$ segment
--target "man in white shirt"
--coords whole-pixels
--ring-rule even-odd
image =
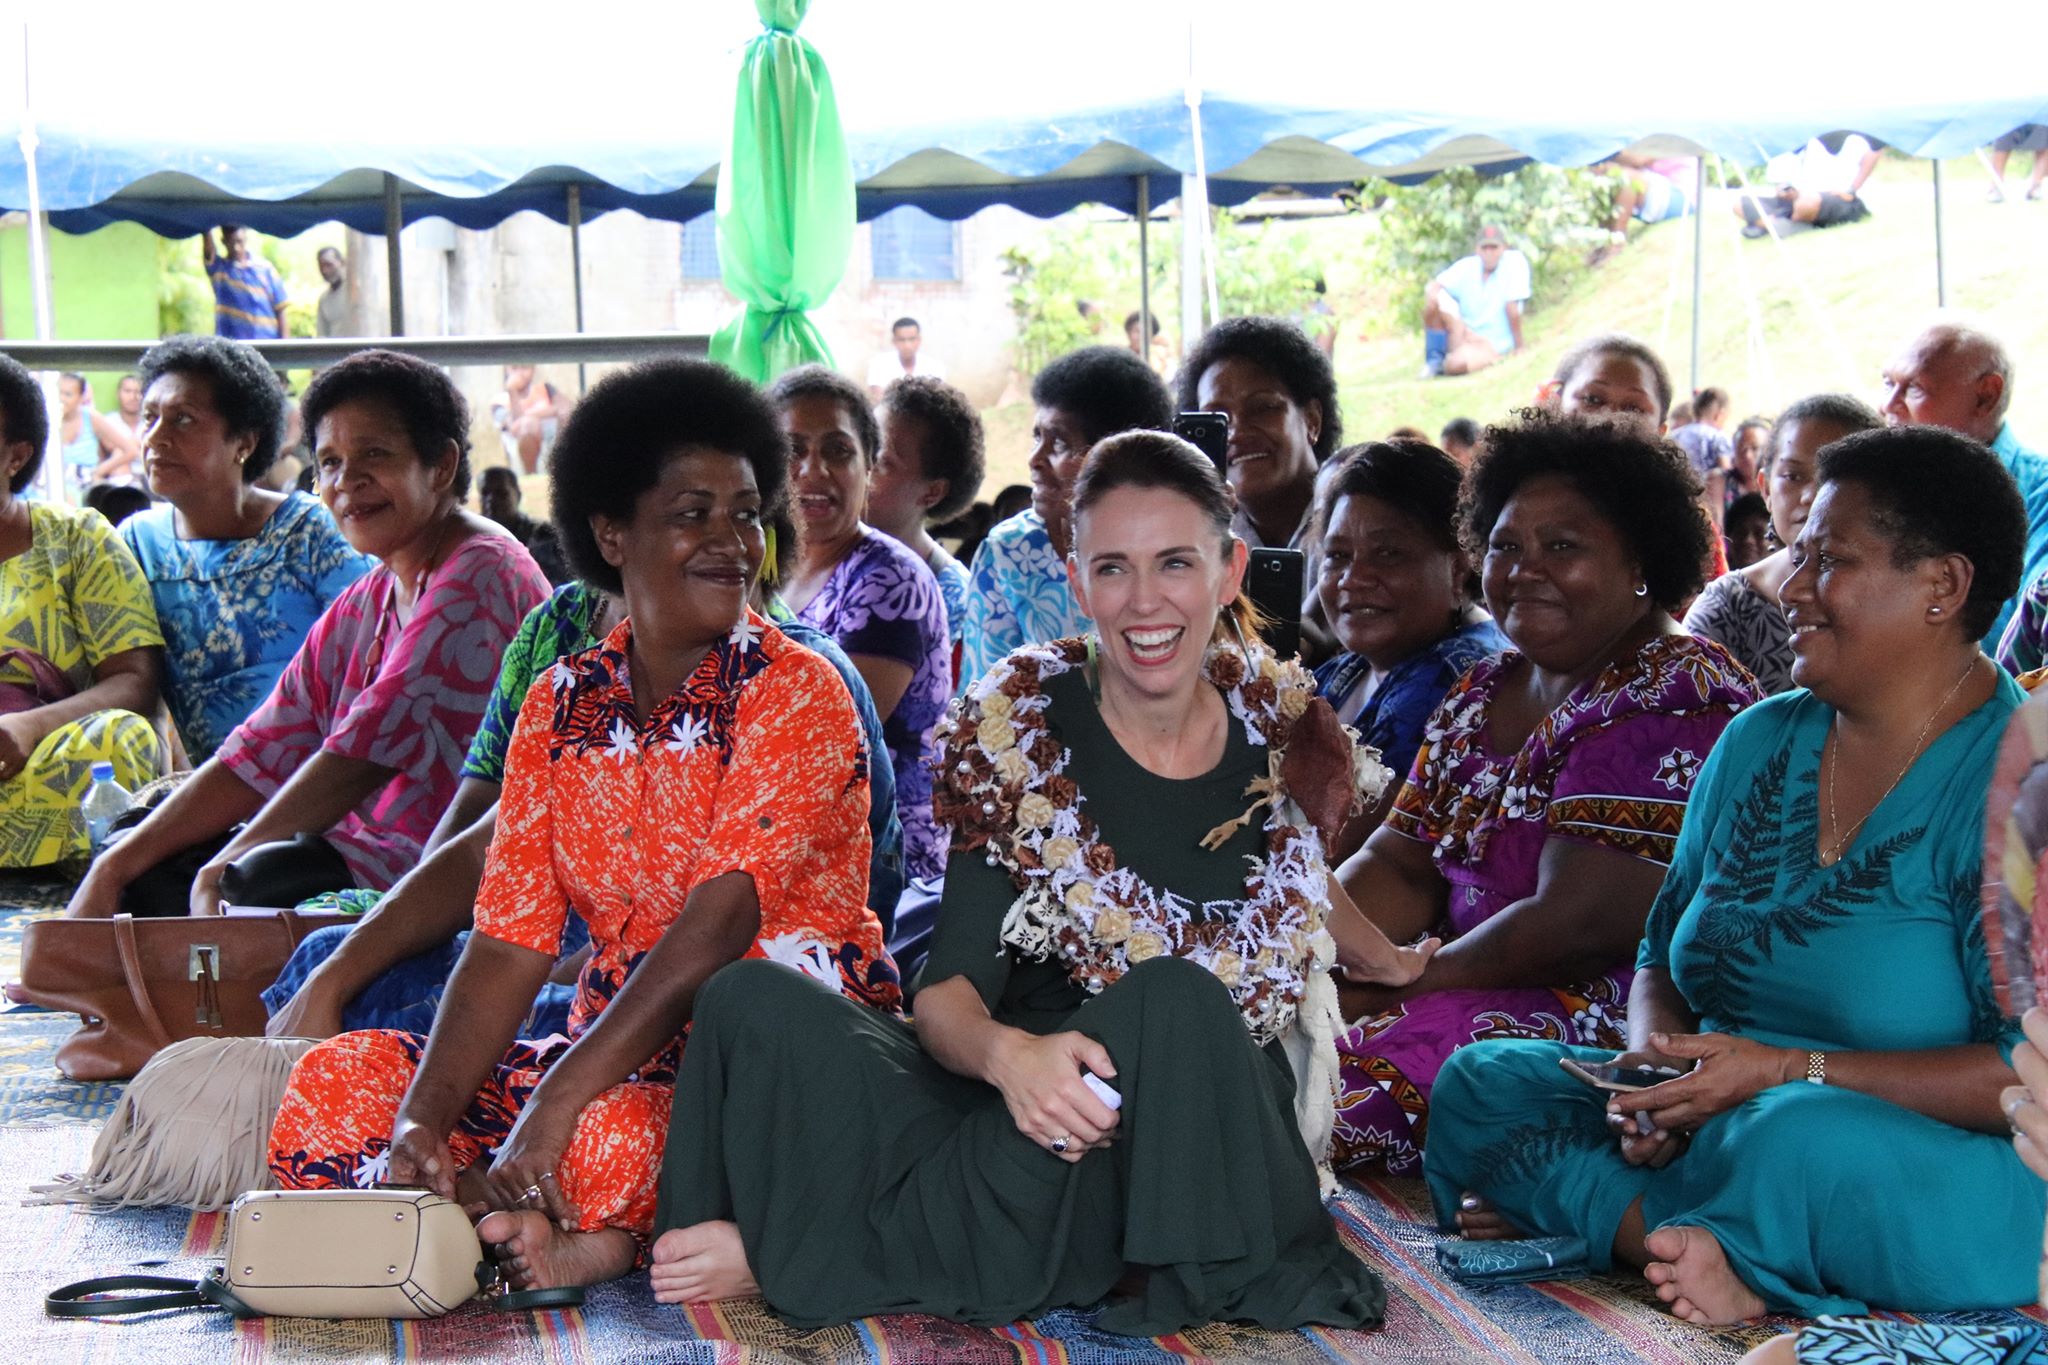
[[[868,368],[867,385],[872,399],[879,401],[889,384],[900,378],[915,375],[936,379],[944,379],[943,369],[934,358],[921,352],[921,329],[917,319],[902,316],[891,325],[892,349],[876,355]]]
[[[1521,305],[1531,296],[1531,272],[1526,256],[1508,248],[1502,228],[1489,224],[1480,229],[1474,253],[1452,264],[1427,285],[1425,305],[1425,376],[1466,374],[1486,368],[1523,345]]]
[[[1759,238],[1770,232],[1763,219],[1769,217],[1825,228],[1866,218],[1870,212],[1859,193],[1878,163],[1881,154],[1861,135],[1847,134],[1830,150],[1825,139],[1811,139],[1799,152],[1781,154],[1767,164],[1765,177],[1779,186],[1774,195],[1741,196],[1735,210],[1745,219],[1744,237]]]

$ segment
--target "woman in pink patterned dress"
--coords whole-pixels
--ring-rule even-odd
[[[423,362],[389,351],[365,351],[322,373],[303,395],[303,421],[314,437],[318,492],[352,547],[379,561],[322,615],[266,700],[180,789],[99,858],[71,902],[71,915],[218,913],[222,903],[285,905],[316,893],[358,887],[383,890],[415,862],[457,783],[460,766],[489,696],[506,646],[525,614],[548,594],[548,583],[523,546],[462,505],[470,480],[467,404],[443,372]]]
[[[1538,1038],[1618,1048],[1635,950],[1674,846],[1694,776],[1726,724],[1755,697],[1751,677],[1718,646],[1685,635],[1672,615],[1699,588],[1708,532],[1694,505],[1699,484],[1674,446],[1617,426],[1533,413],[1521,425],[1492,429],[1467,485],[1466,535],[1482,568],[1485,601],[1514,649],[1471,667],[1432,716],[1409,778],[1386,822],[1339,872],[1355,903],[1397,943],[1435,933],[1446,941],[1414,984],[1398,988],[1339,985],[1349,1028],[1339,1036],[1340,1085],[1333,1157],[1340,1166],[1380,1163],[1391,1173],[1419,1173],[1431,1085],[1454,1049],[1485,1038]]]

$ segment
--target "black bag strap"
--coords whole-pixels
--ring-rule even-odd
[[[45,1314],[54,1317],[110,1317],[173,1309],[208,1306],[213,1302],[200,1285],[188,1279],[138,1274],[102,1276],[76,1282],[49,1292],[45,1298]],[[123,1297],[98,1297],[117,1294]],[[133,1291],[157,1291],[139,1294]]]
[[[582,1306],[585,1300],[585,1290],[580,1287],[569,1286],[516,1291],[508,1289],[497,1296],[495,1304],[500,1311],[509,1312],[531,1311]]]

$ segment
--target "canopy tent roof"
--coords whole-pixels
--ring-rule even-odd
[[[1708,17],[1675,5],[1560,19],[1550,7],[1458,10],[1454,35],[1443,17],[1342,0],[1271,0],[1255,8],[1198,2],[1187,7],[1046,0],[1020,11],[927,0],[819,0],[802,29],[833,72],[865,218],[905,203],[954,219],[999,202],[1047,216],[1090,201],[1133,207],[1136,175],[1151,175],[1157,203],[1198,167],[1186,98],[1192,42],[1211,199],[1234,203],[1273,185],[1328,186],[1375,174],[1415,180],[1450,165],[1587,164],[1653,136],[1664,150],[1707,150],[1750,164],[1832,130],[1857,130],[1916,156],[1955,156],[2025,121],[2048,121],[2048,84],[2031,58],[2048,32],[2048,6],[2000,0],[1960,24],[1902,33],[1859,6],[1736,0]],[[26,163],[18,138],[24,105],[32,110],[42,202],[55,225],[76,232],[124,219],[179,235],[228,219],[284,234],[330,219],[381,232],[386,171],[402,182],[405,220],[436,216],[480,228],[526,208],[566,219],[568,186],[579,185],[584,218],[619,208],[682,221],[711,208],[741,47],[759,28],[746,0],[704,0],[655,12],[592,0],[573,12],[498,13],[488,28],[443,15],[266,11],[245,21],[248,51],[276,53],[279,76],[251,80],[252,57],[225,58],[222,24],[150,25],[146,42],[95,46],[83,61],[69,21],[28,20],[25,100],[19,61],[0,61],[0,208],[27,206]],[[1751,45],[1768,49],[1731,63],[1719,56]]]

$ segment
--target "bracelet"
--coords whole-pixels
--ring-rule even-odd
[[[1823,1085],[1827,1083],[1826,1069],[1827,1065],[1827,1054],[1823,1051],[1808,1051],[1805,1079],[1810,1084]]]

